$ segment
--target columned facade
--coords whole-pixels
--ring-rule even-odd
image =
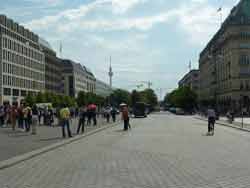
[[[15,101],[20,102],[28,93],[35,94],[45,89],[45,58],[41,48],[38,41],[38,36],[32,32],[26,29],[22,26],[16,23],[12,20],[3,15],[0,15],[0,50],[1,54],[0,59],[0,79],[0,91],[1,95],[0,102],[8,101],[11,103]]]
[[[249,103],[250,91],[250,0],[241,0],[237,6],[233,8],[229,16],[225,21],[219,30],[201,53],[199,62],[200,76],[200,99],[205,103],[215,104],[219,108],[219,110],[224,112],[231,108],[233,108],[238,111]]]

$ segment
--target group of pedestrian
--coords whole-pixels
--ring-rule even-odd
[[[32,134],[36,134],[36,128],[38,120],[38,109],[36,105],[34,105],[31,107],[25,104],[26,103],[21,103],[19,106],[17,102],[13,102],[11,106],[9,103],[4,103],[4,105],[0,106],[0,126],[2,127],[11,126],[12,130],[14,131],[16,130],[16,126],[20,129],[26,132],[30,132],[30,130]]]

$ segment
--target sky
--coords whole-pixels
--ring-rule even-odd
[[[143,81],[148,81],[152,82],[152,86],[160,98],[160,87],[162,97],[168,92],[177,87],[179,80],[189,71],[189,62],[191,62],[193,68],[198,68],[198,64],[199,54],[219,28],[222,20],[224,20],[231,10],[240,0],[138,0],[0,0],[0,14],[4,14],[37,34],[48,41],[59,57],[60,42],[62,45],[62,58],[70,59],[86,66],[95,74],[96,78],[108,83],[108,72],[110,55],[112,58],[112,66],[114,74],[113,81],[114,87],[132,90]],[[222,7],[221,15],[217,10]]]

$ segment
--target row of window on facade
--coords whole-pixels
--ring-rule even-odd
[[[29,69],[14,65],[6,63],[3,63],[3,72],[5,73],[12,74],[18,76],[24,77],[37,80],[42,81],[44,81],[44,74],[30,70]]]
[[[250,89],[250,85],[249,80],[245,80],[247,81],[241,81],[240,84],[240,90],[249,90]]]
[[[28,93],[34,96],[38,93],[36,92],[29,91],[16,89],[7,88],[3,88],[3,94],[6,96],[12,96],[10,95],[15,96],[20,96],[24,97],[27,96]]]
[[[1,45],[5,48],[16,52],[31,58],[34,59],[36,59],[38,61],[43,61],[43,55],[42,53],[38,53],[38,52],[34,50],[29,47],[24,46],[23,44],[19,44],[19,43],[13,40],[9,39],[5,37],[3,37],[2,44],[4,45]]]
[[[12,20],[7,18],[6,16],[2,15],[0,17],[0,24],[1,24],[10,30],[14,30],[13,31],[18,33],[19,35],[23,35],[24,37],[29,39],[30,40],[34,41],[38,41],[38,36],[36,35],[32,32],[26,29],[22,26],[17,23],[16,23]],[[3,30],[6,34],[11,31],[6,30],[8,29],[2,28],[5,30]],[[12,31],[11,33],[13,33]]]
[[[41,71],[42,72],[46,71],[45,70],[44,64],[40,63],[37,62],[23,56],[18,55],[9,51],[3,50],[2,49],[3,53],[3,60],[10,62],[12,62],[16,64],[24,66]]]
[[[44,83],[30,80],[26,80],[26,79],[19,78],[12,76],[7,75],[3,75],[3,85],[16,87],[32,89],[37,90],[43,90],[44,88]]]

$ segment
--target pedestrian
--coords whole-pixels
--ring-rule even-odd
[[[96,126],[97,124],[97,118],[96,109],[93,109],[92,112],[93,125]]]
[[[122,110],[122,118],[124,122],[124,131],[127,131],[128,130],[129,122],[129,114],[127,106],[124,106]]]
[[[28,132],[30,131],[30,127],[32,119],[31,108],[30,107],[25,105],[25,107],[23,111],[24,117],[25,131]]]
[[[85,129],[86,113],[87,115],[86,110],[86,108],[82,107],[81,109],[80,107],[79,115],[79,119],[77,131],[77,134],[79,134],[81,128],[81,132],[84,133]]]
[[[60,115],[62,130],[62,135],[64,139],[66,137],[65,132],[65,126],[67,129],[68,137],[72,137],[69,123],[70,117],[70,111],[68,107],[67,108],[66,104],[64,104],[62,109],[60,111]]]
[[[208,120],[208,135],[214,135],[214,127],[216,116],[215,110],[213,108],[209,108],[207,112]]]
[[[37,134],[37,129],[38,119],[39,111],[36,104],[34,106],[33,104],[32,111],[32,118],[31,131],[33,135]]]
[[[4,107],[2,106],[0,106],[0,126],[3,127],[4,125],[4,118],[5,114],[4,111]]]
[[[112,106],[111,114],[113,122],[116,122],[116,114],[117,112],[115,108],[113,107]]]
[[[110,121],[110,108],[108,107],[105,112],[106,114],[106,118],[108,124]]]
[[[40,107],[38,110],[38,119],[39,125],[41,125],[41,121],[42,113],[42,109]]]
[[[48,107],[48,124],[49,126],[53,126],[54,119],[52,106],[50,104]]]
[[[87,109],[87,125],[91,125],[91,123],[92,113],[90,109]]]
[[[23,104],[22,102],[18,108],[17,107],[18,117],[18,128],[23,129],[24,128],[23,125]]]
[[[16,126],[17,114],[17,104],[18,103],[14,102],[11,107],[10,115],[10,119],[12,127],[13,132],[14,131]]]

